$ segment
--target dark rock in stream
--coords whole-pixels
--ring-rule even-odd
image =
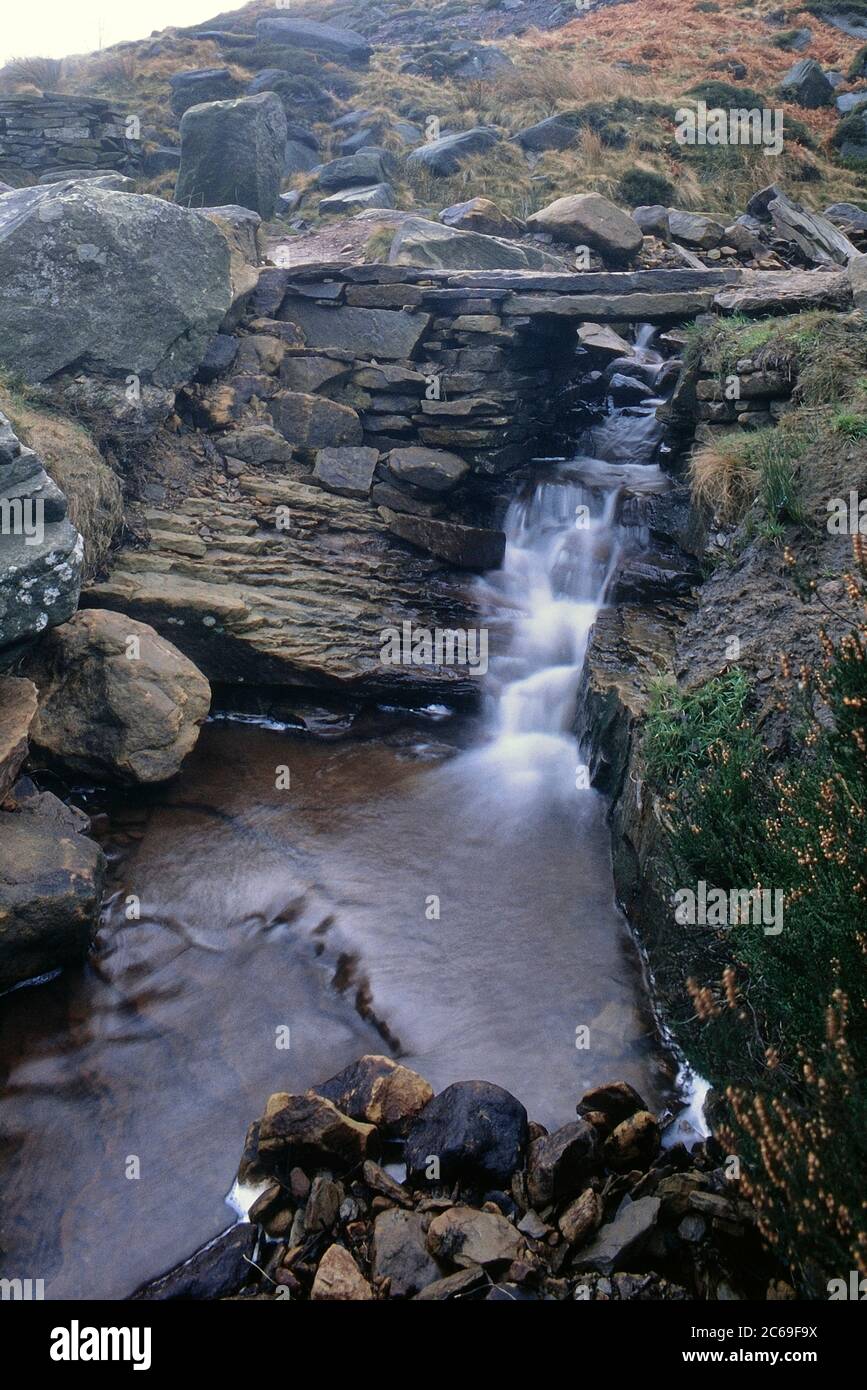
[[[235,1292],[246,1283],[252,1271],[251,1263],[258,1239],[258,1229],[254,1224],[243,1223],[230,1228],[176,1269],[136,1291],[130,1298],[134,1301],[204,1300],[218,1299]]]
[[[479,1081],[454,1083],[433,1100],[410,1128],[405,1153],[408,1177],[422,1181],[434,1157],[439,1160],[439,1179],[447,1182],[459,1177],[488,1184],[504,1183],[522,1162],[528,1139],[527,1112],[518,1100],[503,1088]]]

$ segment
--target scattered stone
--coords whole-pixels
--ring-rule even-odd
[[[443,1301],[468,1295],[485,1287],[489,1280],[481,1267],[468,1267],[431,1283],[415,1296],[416,1301]]]
[[[373,1297],[372,1289],[362,1274],[348,1250],[336,1243],[328,1247],[319,1263],[310,1296],[312,1301],[371,1301]]]
[[[287,1170],[295,1166],[324,1165],[332,1163],[342,1168],[351,1168],[378,1151],[378,1140],[373,1126],[355,1121],[344,1115],[330,1102],[310,1091],[302,1095],[275,1093],[269,1099],[259,1127],[258,1152],[263,1163],[272,1170],[277,1163]]]
[[[601,1223],[603,1208],[601,1199],[596,1192],[589,1188],[567,1206],[560,1216],[558,1224],[561,1233],[568,1244],[574,1248],[584,1245]]]
[[[619,334],[607,326],[589,322],[578,324],[577,335],[579,344],[593,354],[603,359],[613,360],[631,354],[631,347]]]
[[[604,1153],[606,1163],[616,1171],[624,1172],[649,1166],[659,1151],[660,1139],[660,1128],[655,1116],[646,1110],[640,1110],[618,1124],[606,1142]]]
[[[522,1256],[527,1248],[520,1234],[503,1215],[464,1206],[455,1206],[435,1218],[428,1229],[427,1240],[429,1250],[442,1262],[464,1268],[476,1266],[503,1268]]]
[[[686,212],[676,209],[668,208],[670,232],[673,239],[691,246],[706,250],[719,246],[725,237],[725,227],[713,218],[703,214]]]
[[[390,153],[382,147],[370,146],[352,155],[339,158],[324,165],[317,176],[318,186],[325,192],[336,192],[354,186],[369,188],[375,185],[388,185],[396,170],[396,161]],[[391,206],[384,203],[376,206]]]
[[[506,214],[490,199],[477,196],[466,202],[447,207],[439,213],[439,219],[447,226],[484,235],[507,237],[519,235],[521,229],[517,222]]]
[[[390,184],[382,182],[369,187],[352,188],[339,191],[320,201],[318,208],[319,214],[332,214],[342,216],[348,216],[358,211],[370,208],[394,208],[394,195]]]
[[[613,1221],[601,1227],[595,1240],[575,1257],[574,1268],[582,1272],[595,1272],[607,1275],[629,1267],[629,1262],[639,1254],[656,1226],[660,1208],[660,1201],[654,1197],[643,1197],[637,1201],[624,1204]]]
[[[605,1118],[611,1130],[619,1124],[639,1111],[646,1111],[647,1108],[642,1098],[634,1088],[625,1082],[614,1082],[593,1088],[583,1094],[577,1108],[579,1114],[585,1115],[589,1112],[600,1112]]]
[[[579,1119],[546,1136],[537,1139],[530,1145],[527,1164],[527,1187],[529,1198],[535,1208],[541,1209],[570,1197],[583,1186],[587,1178],[599,1165],[599,1146],[596,1132],[591,1124]]]
[[[503,1088],[479,1080],[452,1084],[433,1099],[411,1126],[407,1138],[405,1153],[408,1181],[424,1185],[431,1154],[438,1159],[441,1182],[449,1183],[459,1178],[487,1185],[507,1183],[515,1169],[522,1165],[527,1143],[527,1114],[518,1100]]]
[[[429,1251],[426,1243],[422,1216],[416,1212],[399,1209],[390,1209],[379,1214],[374,1222],[372,1244],[372,1272],[375,1283],[385,1279],[390,1280],[389,1297],[411,1298],[431,1284],[440,1280],[443,1270]]]
[[[467,131],[451,134],[426,143],[411,151],[406,160],[409,169],[420,168],[437,177],[447,177],[459,172],[461,165],[466,158],[487,151],[501,140],[500,132],[491,127],[476,127]]]
[[[526,151],[536,153],[552,149],[562,150],[575,144],[580,134],[580,127],[577,121],[570,121],[559,115],[554,115],[520,131],[511,138]]]
[[[645,236],[654,236],[666,242],[671,238],[671,227],[668,209],[661,205],[647,205],[634,208],[632,212],[632,217]]]
[[[833,99],[834,88],[825,75],[821,66],[816,59],[808,58],[797,61],[780,82],[781,95],[803,107],[813,109],[829,105]]]
[[[385,1056],[367,1055],[317,1088],[317,1093],[329,1100],[351,1118],[375,1125],[389,1137],[401,1137],[434,1096],[431,1086],[417,1073]],[[358,451],[371,454],[373,450]]]

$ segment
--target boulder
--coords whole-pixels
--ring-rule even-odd
[[[266,92],[227,101],[210,102],[189,108],[180,123],[181,159],[175,191],[175,203],[189,207],[215,207],[240,204],[267,219],[273,214],[283,175],[287,128],[283,105],[275,93]]]
[[[535,153],[553,149],[560,150],[570,147],[577,141],[580,132],[577,122],[569,120],[560,115],[554,115],[520,131],[511,138],[526,151]]]
[[[721,244],[725,235],[725,228],[721,223],[704,214],[686,212],[669,207],[668,214],[671,237],[676,241],[705,250],[714,248]]]
[[[854,111],[856,111],[867,104],[867,91],[856,91],[837,96],[835,104],[838,111],[841,115],[847,115]]]
[[[296,174],[309,172],[317,167],[320,162],[318,152],[307,144],[289,137],[284,148],[283,167],[283,175],[290,178]]]
[[[9,676],[0,676],[0,804],[4,800],[14,783],[28,751],[28,734],[37,710],[37,693],[35,685],[30,680]]]
[[[363,441],[363,430],[358,416],[353,409],[320,396],[306,393],[282,391],[277,393],[268,403],[268,408],[277,429],[292,446],[300,449],[313,450],[361,445]]]
[[[610,1130],[637,1112],[646,1110],[645,1102],[637,1091],[626,1082],[619,1081],[595,1087],[584,1093],[577,1107],[578,1114],[585,1115],[589,1113],[602,1114]]]
[[[104,855],[95,843],[70,828],[62,827],[37,812],[0,813],[0,990],[86,959],[100,907],[105,869]]]
[[[783,97],[805,108],[813,109],[828,105],[833,101],[834,88],[825,75],[817,59],[809,58],[797,61],[780,82],[780,92]]]
[[[573,1268],[580,1272],[594,1272],[607,1276],[616,1271],[629,1269],[633,1260],[640,1252],[656,1226],[661,1204],[657,1197],[643,1197],[634,1202],[627,1200],[621,1207],[614,1220],[601,1227],[594,1241],[575,1257]]]
[[[593,1189],[588,1188],[570,1203],[561,1214],[558,1222],[559,1230],[569,1245],[576,1248],[586,1243],[589,1238],[600,1224],[603,1212],[603,1204],[599,1195]]]
[[[292,460],[293,450],[286,440],[277,430],[269,425],[252,425],[215,436],[214,441],[216,447],[223,456],[235,458],[247,463],[258,465],[273,463],[286,463]]]
[[[521,230],[517,222],[506,214],[490,199],[483,197],[474,197],[468,201],[445,208],[439,214],[439,220],[447,226],[460,230],[475,232],[489,236],[509,237],[519,235]]]
[[[486,1186],[508,1184],[514,1171],[522,1167],[528,1139],[527,1111],[514,1096],[501,1087],[481,1081],[453,1083],[432,1100],[410,1127],[405,1148],[408,1181],[421,1184],[427,1181],[426,1172],[433,1157],[439,1160],[439,1180],[447,1184],[460,1179]]]
[[[578,343],[601,360],[614,360],[631,354],[630,344],[612,329],[603,324],[588,322],[579,325],[577,332]]]
[[[388,151],[378,146],[370,146],[353,154],[330,161],[321,168],[317,177],[319,188],[325,192],[334,192],[355,186],[369,187],[388,183],[396,172],[396,161]]]
[[[635,207],[632,212],[632,217],[645,236],[654,236],[663,241],[669,241],[671,234],[671,229],[668,209],[661,205],[647,205]]]
[[[461,1268],[477,1266],[501,1270],[526,1253],[526,1243],[514,1226],[502,1215],[466,1206],[457,1206],[448,1209],[431,1222],[427,1236],[428,1249],[443,1263]]]
[[[604,257],[616,263],[628,262],[636,256],[643,243],[642,231],[633,218],[600,194],[590,193],[559,198],[527,219],[528,225],[535,229],[549,234],[556,240],[575,245],[584,245],[596,250]]]
[[[279,10],[259,16],[256,22],[256,37],[260,44],[276,44],[294,49],[301,48],[320,54],[331,60],[353,65],[366,65],[369,61],[372,50],[366,39],[355,31],[337,26],[288,16],[284,11]]]
[[[287,1172],[295,1166],[352,1168],[380,1150],[374,1126],[357,1122],[344,1115],[329,1101],[310,1091],[301,1095],[276,1093],[270,1096],[258,1130],[258,1159],[267,1170],[272,1171],[278,1167]]]
[[[202,103],[218,101],[234,98],[239,92],[241,84],[231,74],[227,67],[181,71],[170,76],[169,85],[171,90],[170,103],[173,114],[180,119],[190,107]]]
[[[395,479],[433,493],[450,492],[470,471],[469,465],[457,455],[441,450],[418,447],[392,449],[387,457],[387,468]]]
[[[385,1056],[367,1055],[315,1089],[317,1093],[330,1101],[341,1111],[353,1119],[374,1125],[388,1137],[402,1137],[433,1097],[433,1089],[420,1075]]]
[[[408,217],[402,221],[393,239],[388,258],[390,264],[419,266],[437,269],[469,270],[478,269],[513,269],[524,270],[560,268],[559,263],[551,256],[535,247],[520,245],[495,237],[459,229],[418,217]]]
[[[100,780],[136,785],[163,782],[177,773],[185,756],[192,750],[210,706],[210,686],[192,662],[146,625],[107,610],[85,609],[47,635],[30,660],[28,669],[39,689],[39,709],[32,728],[33,745],[72,770]]]
[[[380,506],[379,511],[391,534],[459,568],[484,570],[500,568],[505,552],[505,536],[502,531],[465,525],[391,510]]]
[[[373,482],[374,473],[379,457],[379,451],[373,448],[356,447],[352,448],[332,448],[320,450],[317,454],[311,482],[337,495],[362,499],[368,498]]]
[[[541,1209],[570,1197],[584,1186],[586,1180],[599,1166],[599,1147],[597,1135],[592,1125],[583,1120],[570,1122],[554,1133],[535,1139],[529,1149],[527,1167],[527,1191],[534,1208]]]
[[[340,216],[348,216],[356,212],[371,208],[394,208],[394,193],[389,183],[379,183],[369,187],[355,187],[337,192],[320,201],[318,209],[320,214],[332,214]]]
[[[216,225],[226,239],[230,252],[230,280],[232,300],[223,328],[230,328],[240,320],[248,299],[257,286],[262,252],[260,241],[261,218],[258,213],[240,204],[196,209],[197,215],[206,218]]]
[[[441,1277],[443,1270],[427,1249],[422,1217],[419,1213],[396,1208],[379,1213],[374,1223],[371,1254],[372,1272],[375,1281],[390,1280],[389,1297],[411,1298]]]
[[[230,304],[229,249],[221,232],[207,220],[159,198],[110,191],[89,182],[26,188],[5,196],[0,204],[0,361],[29,381],[40,382],[75,364],[76,371],[103,373],[123,379],[131,373],[158,386],[176,389],[193,375]]]
[[[314,1301],[371,1301],[373,1297],[372,1289],[362,1274],[348,1250],[335,1243],[328,1247],[319,1263],[309,1297]]]
[[[479,126],[467,131],[446,135],[436,140],[427,142],[409,153],[406,161],[409,168],[423,170],[437,177],[448,177],[458,172],[463,162],[470,156],[486,152],[501,140],[501,134],[492,127]]]

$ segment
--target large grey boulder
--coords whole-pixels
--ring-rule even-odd
[[[700,213],[694,213],[668,208],[669,227],[672,238],[678,242],[701,249],[711,249],[720,245],[725,237],[725,228],[723,224],[708,216]]]
[[[262,16],[256,21],[256,36],[259,43],[273,43],[294,48],[307,49],[332,59],[349,64],[367,64],[371,55],[371,47],[363,36],[355,31],[337,26],[301,19],[296,19],[279,10]]]
[[[586,245],[616,263],[628,262],[636,256],[643,244],[643,234],[634,219],[602,195],[592,193],[559,198],[527,219],[529,226],[573,245]]]
[[[577,121],[567,119],[560,115],[554,115],[522,130],[511,138],[527,152],[540,152],[552,149],[560,150],[574,145],[581,131]]]
[[[419,217],[410,217],[402,221],[392,242],[389,254],[389,264],[410,265],[440,269],[470,270],[475,269],[561,269],[560,263],[538,248],[471,231],[465,231]]]
[[[305,142],[292,138],[288,138],[284,149],[283,172],[285,177],[291,177],[296,174],[310,172],[320,163],[317,151]]]
[[[411,168],[419,168],[439,177],[446,177],[458,172],[464,160],[472,155],[483,153],[500,141],[501,134],[493,127],[476,127],[468,131],[447,135],[418,147],[407,156],[407,165]]]
[[[83,182],[21,189],[0,199],[0,361],[30,382],[41,382],[75,363],[76,369],[124,378],[128,374],[173,389],[192,378],[230,303],[229,248],[219,229],[206,220],[160,198],[116,192]]]
[[[241,84],[231,74],[227,67],[189,70],[176,73],[169,78],[169,85],[171,90],[170,103],[173,114],[179,118],[193,105],[220,100],[230,99],[238,94]]]
[[[181,160],[174,200],[181,205],[195,207],[239,204],[255,211],[266,219],[272,216],[283,176],[287,138],[287,124],[282,102],[273,92],[265,92],[233,100],[207,103],[189,108],[181,120]]]
[[[816,108],[829,105],[833,99],[834,89],[817,60],[810,58],[797,61],[780,82],[780,91],[783,96],[806,108]]]
[[[347,216],[357,212],[372,208],[390,209],[394,207],[394,193],[389,183],[379,183],[369,187],[357,187],[341,190],[320,201],[318,210],[320,214]]]

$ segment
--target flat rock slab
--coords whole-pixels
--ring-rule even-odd
[[[285,301],[279,313],[279,320],[294,323],[301,330],[308,346],[317,349],[330,349],[347,353],[354,357],[368,360],[372,358],[390,360],[411,358],[430,322],[428,314],[355,307],[327,308],[299,297]]]
[[[794,312],[811,308],[845,309],[852,303],[852,287],[845,271],[799,271],[785,272],[763,271],[744,271],[739,285],[717,291],[713,299],[713,307],[731,312],[757,315],[767,312]]]
[[[483,570],[500,568],[505,552],[505,534],[501,531],[465,526],[456,523],[396,512],[382,506],[379,511],[392,534],[460,568]]]
[[[601,1227],[594,1241],[577,1256],[573,1267],[579,1271],[599,1273],[605,1275],[629,1268],[630,1261],[638,1254],[655,1227],[661,1206],[660,1200],[655,1197],[644,1197],[623,1207],[613,1221]]]
[[[623,294],[616,296],[592,294],[569,295],[565,294],[515,294],[507,297],[502,307],[505,315],[573,317],[601,322],[654,322],[687,319],[709,310],[714,301],[715,289],[710,287],[702,290],[649,293],[641,292]]]

